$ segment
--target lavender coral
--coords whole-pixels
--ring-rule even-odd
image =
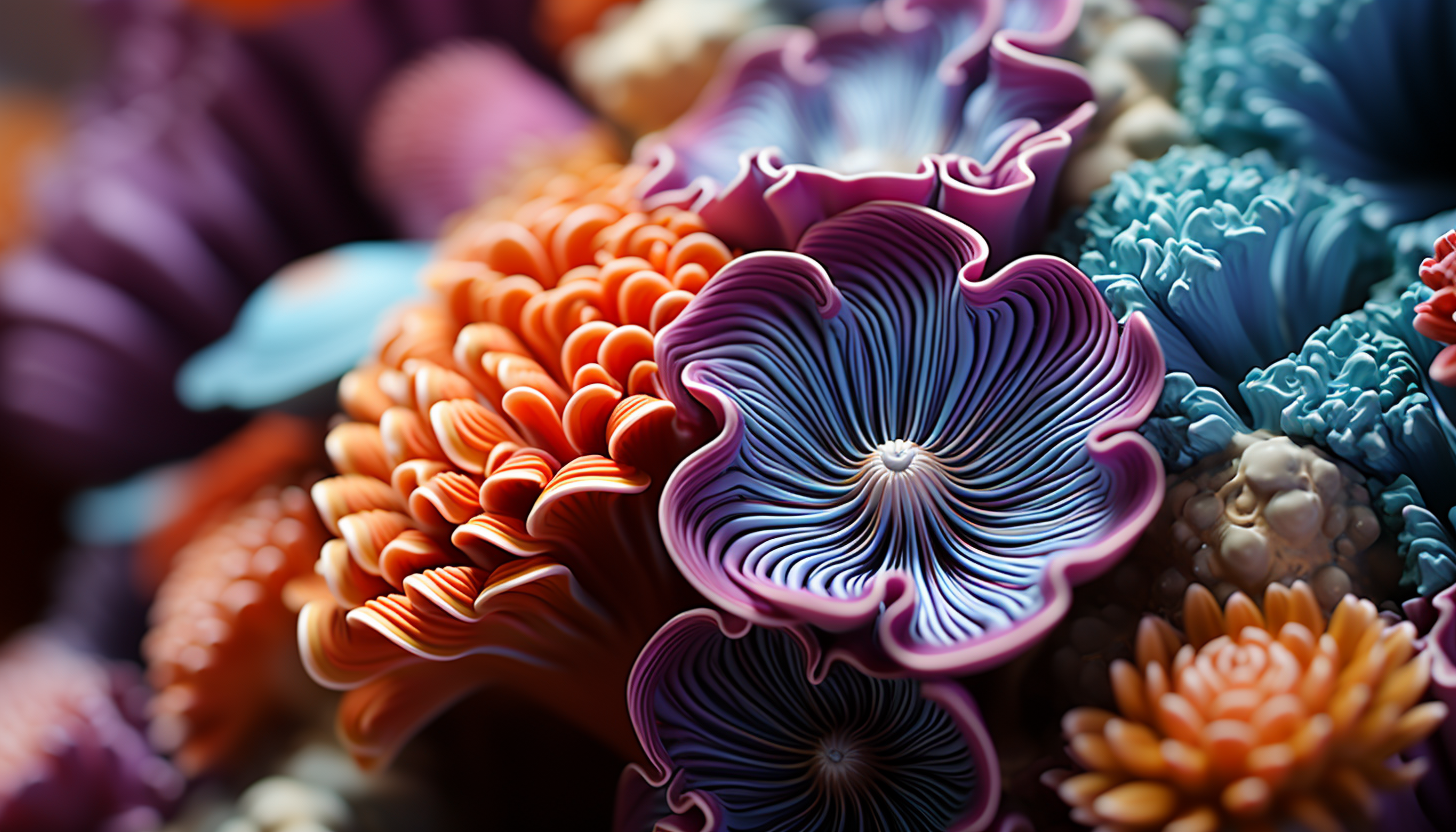
[[[857,204],[881,198],[933,206],[979,229],[1002,259],[1024,250],[1042,234],[1057,173],[1092,113],[1091,91],[1079,67],[1038,54],[1054,51],[1075,26],[1079,4],[1073,0],[889,0],[864,10],[825,14],[809,28],[785,29],[743,43],[693,110],[662,134],[639,143],[638,156],[653,167],[645,186],[649,205],[675,204],[692,208],[728,243],[752,248],[793,246],[807,225]]]
[[[729,263],[657,341],[657,358],[666,395],[690,421],[715,423],[719,435],[676,469],[664,492],[661,517],[669,549],[688,578],[715,603],[762,624],[807,621],[839,632],[878,622],[879,645],[897,662],[922,671],[966,671],[1004,660],[1040,636],[1065,612],[1071,585],[1101,572],[1135,541],[1161,500],[1161,470],[1148,444],[1132,432],[1156,402],[1163,371],[1157,345],[1140,315],[1120,330],[1085,277],[1056,257],[1028,257],[983,280],[986,245],[974,231],[927,208],[872,202],[811,227],[793,253],[763,252]]]

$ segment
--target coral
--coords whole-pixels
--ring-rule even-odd
[[[192,409],[205,410],[224,406],[244,410],[281,405],[338,379],[369,353],[374,321],[392,307],[418,295],[418,275],[432,254],[427,245],[402,242],[350,243],[292,263],[252,293],[228,334],[191,357],[178,372],[177,387],[179,398]]]
[[[1071,756],[1086,772],[1056,782],[1058,794],[1073,808],[1073,819],[1083,823],[1210,832],[1232,823],[1293,823],[1316,829],[1343,829],[1342,819],[1372,819],[1379,811],[1377,792],[1412,785],[1426,769],[1420,761],[1389,767],[1391,756],[1435,731],[1447,714],[1445,704],[1419,702],[1432,675],[1432,656],[1417,651],[1412,623],[1388,624],[1371,603],[1346,596],[1326,622],[1312,588],[1299,581],[1291,588],[1273,583],[1265,593],[1263,611],[1243,593],[1234,593],[1222,609],[1206,588],[1191,585],[1183,608],[1187,639],[1160,618],[1146,617],[1138,630],[1136,663],[1115,661],[1110,672],[1119,712],[1087,708],[1071,710],[1062,720]]]
[[[1381,235],[1361,219],[1365,199],[1300,171],[1280,171],[1263,151],[1233,159],[1207,146],[1173,149],[1155,162],[1136,162],[1096,196],[1077,226],[1085,236],[1078,265],[1092,277],[1120,320],[1135,310],[1146,314],[1158,335],[1170,372],[1188,373],[1199,383],[1232,397],[1246,373],[1297,350],[1314,329],[1361,305],[1371,284],[1384,275],[1387,250]]]
[[[318,567],[334,597],[305,606],[298,625],[301,649],[310,675],[328,687],[347,690],[338,717],[347,748],[365,763],[383,763],[425,722],[461,696],[487,685],[502,685],[522,692],[631,757],[636,755],[620,698],[631,662],[654,630],[693,599],[664,551],[656,520],[657,495],[673,466],[700,440],[673,427],[675,407],[660,397],[653,339],[732,256],[692,215],[670,207],[646,214],[630,193],[641,171],[597,164],[523,184],[514,198],[495,200],[458,221],[425,274],[432,298],[386,323],[374,356],[343,379],[339,399],[350,418],[328,435],[328,453],[341,475],[316,484],[313,498],[335,539],[325,545]]]
[[[0,814],[0,830],[7,832],[139,832],[159,826],[163,814],[181,794],[183,782],[175,770],[151,751],[140,731],[139,696],[145,693],[128,666],[106,664],[71,649],[43,632],[35,631],[10,640],[0,651]]]
[[[303,488],[268,486],[222,518],[178,552],[150,610],[151,627],[141,644],[149,681],[157,693],[151,702],[149,735],[154,746],[167,752],[182,771],[195,774],[247,761],[258,740],[274,722],[296,709],[306,684],[293,654],[298,600],[288,598],[291,583],[309,576],[327,535]]]
[[[1456,285],[1456,229],[1448,232],[1434,243],[1434,257],[1426,258],[1421,265],[1419,275],[1421,281],[1435,293],[1420,302],[1415,309],[1416,315],[1413,326],[1416,331],[1430,339],[1446,344],[1456,342]],[[1456,347],[1446,346],[1429,366],[1431,379],[1448,386],[1456,384]]]
[[[1195,581],[1208,587],[1221,599],[1238,590],[1257,597],[1269,584],[1308,580],[1323,609],[1330,610],[1349,592],[1383,601],[1391,597],[1401,574],[1401,560],[1388,541],[1380,546],[1381,529],[1364,476],[1348,464],[1331,458],[1321,450],[1262,432],[1237,435],[1224,452],[1169,478],[1165,506],[1173,540],[1172,552],[1161,552],[1173,574],[1155,579],[1159,588],[1173,595],[1165,603],[1181,598],[1185,586]]]
[[[686,421],[713,426],[717,437],[677,469],[663,494],[662,524],[674,560],[698,589],[728,611],[766,625],[805,621],[838,632],[875,625],[877,643],[894,661],[921,672],[964,672],[1004,661],[1043,635],[1065,612],[1071,585],[1095,577],[1130,547],[1161,503],[1162,472],[1151,446],[1133,432],[1153,408],[1161,385],[1163,362],[1141,315],[1119,328],[1087,278],[1056,257],[1027,257],[983,280],[987,246],[973,230],[929,209],[898,203],[870,203],[810,227],[794,253],[762,252],[743,256],[726,267],[657,341],[657,361],[666,395]]]
[[[427,239],[436,236],[449,216],[475,205],[491,185],[503,177],[521,155],[551,144],[568,144],[589,126],[588,116],[560,87],[529,67],[509,49],[484,41],[453,41],[399,70],[382,90],[369,115],[364,142],[364,162],[371,188],[391,210],[404,234]]]
[[[783,28],[740,43],[693,109],[661,134],[638,143],[636,157],[653,168],[643,186],[650,206],[674,204],[700,212],[709,228],[731,244],[754,248],[792,248],[808,225],[858,204],[881,199],[929,205],[978,229],[1002,262],[1030,248],[1044,233],[1056,177],[1095,108],[1084,73],[1077,65],[1043,56],[1057,49],[1075,26],[1078,3],[1067,0],[1018,0],[1010,3],[949,0],[887,0],[882,4],[820,16],[809,28]]]
[[[1421,596],[1429,597],[1456,583],[1456,547],[1446,526],[1426,506],[1418,490],[1408,477],[1400,475],[1387,487],[1372,482],[1373,506],[1379,511],[1385,527],[1394,531],[1398,542],[1398,553],[1405,564],[1400,581],[1402,586],[1411,587]]]
[[[1456,205],[1456,166],[1445,138],[1456,126],[1446,109],[1429,105],[1440,100],[1456,68],[1445,46],[1456,32],[1456,15],[1446,0],[1209,0],[1189,34],[1180,104],[1201,135],[1231,153],[1241,153],[1254,147],[1270,147],[1282,161],[1325,173],[1337,182],[1345,180],[1372,199],[1370,218],[1381,227],[1423,218]]]
[[[1071,55],[1086,66],[1097,106],[1096,114],[1065,167],[1058,190],[1062,201],[1072,205],[1086,205],[1094,191],[1108,184],[1113,173],[1127,168],[1133,160],[1159,158],[1173,146],[1193,141],[1192,128],[1173,104],[1177,83],[1177,68],[1183,45],[1180,32],[1167,22],[1147,13],[1130,0],[1086,0],[1071,42]]]
[[[852,830],[870,825],[909,832],[984,830],[994,819],[1000,788],[995,753],[971,697],[954,683],[875,678],[839,661],[822,665],[814,636],[803,630],[770,630],[726,621],[717,613],[699,609],[674,619],[645,647],[628,684],[633,721],[650,763],[635,773],[653,786],[663,787],[675,820],[701,832],[758,829]]]

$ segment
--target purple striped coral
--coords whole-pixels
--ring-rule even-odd
[[[1133,431],[1152,410],[1162,388],[1163,362],[1155,337],[1140,314],[1119,327],[1088,277],[1054,256],[1026,257],[983,280],[987,244],[974,230],[925,207],[879,202],[858,207],[809,228],[794,251],[745,254],[725,267],[657,340],[656,357],[665,393],[685,419],[716,423],[718,435],[679,466],[665,487],[660,517],[670,552],[689,580],[719,606],[761,624],[810,623],[837,632],[877,625],[878,647],[897,663],[921,672],[966,672],[1005,661],[1044,634],[1067,610],[1072,585],[1102,572],[1136,540],[1162,501],[1162,469],[1153,448]]]
[[[693,208],[725,241],[750,248],[792,247],[804,229],[815,221],[866,201],[890,199],[935,207],[979,229],[1001,258],[1024,250],[1043,233],[1055,181],[1074,139],[1083,131],[1095,108],[1084,71],[1072,63],[1048,57],[1072,33],[1080,7],[1078,0],[888,0],[864,10],[843,10],[817,18],[810,28],[788,27],[743,41],[692,110],[662,134],[641,141],[637,157],[653,167],[643,186],[650,205],[673,204]]]
[[[755,628],[704,609],[682,614],[664,626],[642,652],[629,680],[628,698],[634,724],[649,761],[647,769],[630,769],[623,779],[622,797],[636,799],[619,808],[619,832],[648,828],[710,832],[896,830],[900,832],[971,832],[987,828],[994,818],[1001,788],[996,754],[971,696],[954,683],[875,678],[841,661],[821,666],[819,646],[807,630]],[[656,800],[634,783],[635,775],[661,789]],[[645,821],[665,808],[672,812],[649,827]]]

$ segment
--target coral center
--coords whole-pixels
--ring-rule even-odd
[[[893,472],[902,472],[908,469],[914,460],[917,452],[916,446],[906,441],[897,439],[885,443],[879,447],[880,460],[884,467]]]

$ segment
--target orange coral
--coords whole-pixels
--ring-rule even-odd
[[[243,27],[264,26],[296,13],[337,2],[339,0],[188,0],[191,5],[205,10],[236,26]]]
[[[559,52],[577,37],[594,31],[604,12],[616,6],[629,7],[636,4],[637,0],[539,0],[535,12],[535,28],[538,36],[554,52]]]
[[[341,382],[340,403],[353,420],[335,427],[325,445],[340,475],[314,486],[314,502],[336,538],[325,545],[318,566],[334,598],[304,608],[299,635],[306,665],[320,684],[349,691],[340,710],[340,734],[361,763],[388,759],[420,725],[459,697],[490,683],[516,686],[631,757],[638,753],[622,697],[635,653],[661,623],[692,600],[666,553],[656,525],[657,495],[667,475],[699,439],[676,430],[674,406],[659,397],[652,338],[733,255],[694,215],[674,208],[645,213],[631,194],[640,170],[596,163],[529,181],[510,203],[499,199],[458,222],[426,276],[434,301],[406,311],[390,324],[376,356]]]
[[[1137,635],[1137,665],[1119,659],[1110,669],[1120,715],[1093,708],[1072,709],[1062,720],[1071,756],[1088,771],[1060,781],[1057,792],[1073,809],[1073,820],[1110,829],[1163,829],[1172,832],[1205,832],[1240,824],[1264,829],[1287,819],[1316,831],[1342,829],[1341,818],[1373,819],[1377,812],[1376,791],[1410,785],[1424,773],[1424,760],[1389,767],[1393,755],[1429,734],[1446,716],[1446,706],[1435,702],[1418,704],[1430,680],[1430,655],[1415,653],[1416,628],[1408,622],[1392,625],[1381,619],[1372,603],[1346,595],[1326,623],[1312,589],[1301,581],[1289,588],[1275,583],[1266,590],[1263,611],[1243,593],[1233,594],[1222,611],[1208,589],[1190,586],[1184,604],[1187,641],[1161,618],[1145,617]]]
[[[38,156],[58,142],[63,132],[63,115],[61,105],[44,97],[6,92],[0,95],[0,253],[5,251],[26,237],[30,230],[31,214],[27,190],[28,178]]]
[[[173,540],[190,531],[191,538],[157,567],[166,569],[150,612],[151,627],[142,644],[149,681],[156,693],[150,705],[152,743],[171,754],[181,770],[195,774],[241,757],[263,723],[286,714],[297,693],[308,689],[291,652],[297,609],[310,593],[307,583],[321,583],[312,572],[320,548],[328,536],[306,492],[295,484],[317,460],[317,433],[310,425],[292,417],[268,414],[190,466],[187,475],[191,503],[160,539]]]

